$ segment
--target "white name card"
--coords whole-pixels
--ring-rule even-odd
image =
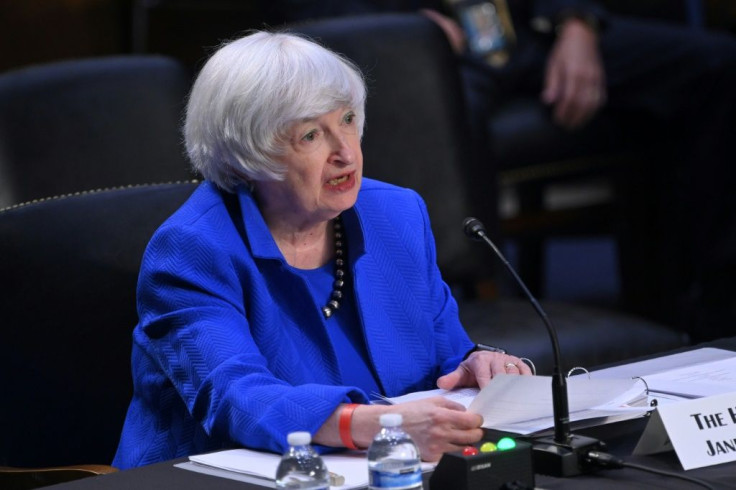
[[[651,454],[674,449],[684,470],[736,461],[736,392],[660,405],[653,413],[633,453],[637,455]]]

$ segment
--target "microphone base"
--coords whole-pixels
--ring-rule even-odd
[[[532,440],[532,448],[534,471],[541,474],[559,477],[570,477],[592,472],[597,469],[596,465],[587,460],[586,455],[591,451],[606,452],[606,446],[604,442],[585,436],[571,435],[569,441],[562,443],[556,442],[552,436]]]

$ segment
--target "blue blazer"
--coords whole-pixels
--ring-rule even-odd
[[[153,236],[144,255],[138,283],[139,324],[135,327],[132,360],[134,391],[114,465],[122,469],[222,448],[243,446],[280,452],[286,448],[286,434],[298,429],[315,433],[341,402],[369,403],[369,394],[342,382],[339,361],[327,336],[328,323],[313,300],[306,284],[287,264],[270,233],[251,193],[243,186],[234,194],[224,193],[206,181]],[[435,247],[425,204],[415,192],[364,178],[355,207],[343,213],[354,298],[371,365],[386,396],[434,388],[438,377],[456,368],[464,353],[473,346],[459,321],[456,304],[436,265]]]

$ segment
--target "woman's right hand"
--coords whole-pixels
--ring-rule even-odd
[[[403,428],[412,438],[419,448],[423,460],[433,462],[439,460],[443,453],[460,450],[465,446],[480,441],[483,435],[481,427],[483,420],[481,416],[467,411],[464,406],[443,397],[438,396],[389,406],[381,405],[365,405],[358,407],[354,413],[353,426],[353,438],[362,446],[367,447],[379,429],[378,419],[382,413],[400,413],[403,418]]]

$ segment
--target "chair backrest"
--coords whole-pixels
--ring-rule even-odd
[[[155,230],[194,190],[194,182],[121,188],[52,199],[0,211],[0,361],[2,377],[2,402],[0,406],[0,466],[37,467],[79,464],[109,464],[112,460],[132,392],[130,369],[131,335],[136,322],[135,291],[140,263],[146,244]]]
[[[191,74],[178,61],[162,56],[114,56],[50,63],[17,70],[0,75],[0,207],[54,195],[115,186],[188,179],[193,177],[181,143],[180,126],[184,104],[191,80]]]
[[[486,273],[488,258],[479,256],[481,248],[469,241],[462,232],[462,220],[471,213],[486,221],[495,219],[495,188],[487,159],[480,158],[471,136],[463,102],[463,93],[457,61],[443,32],[430,20],[419,14],[387,14],[321,20],[290,26],[290,30],[304,34],[352,60],[361,68],[367,80],[368,95],[363,146],[365,176],[416,189],[427,203],[438,250],[438,261],[446,279],[451,282],[466,282]]]

